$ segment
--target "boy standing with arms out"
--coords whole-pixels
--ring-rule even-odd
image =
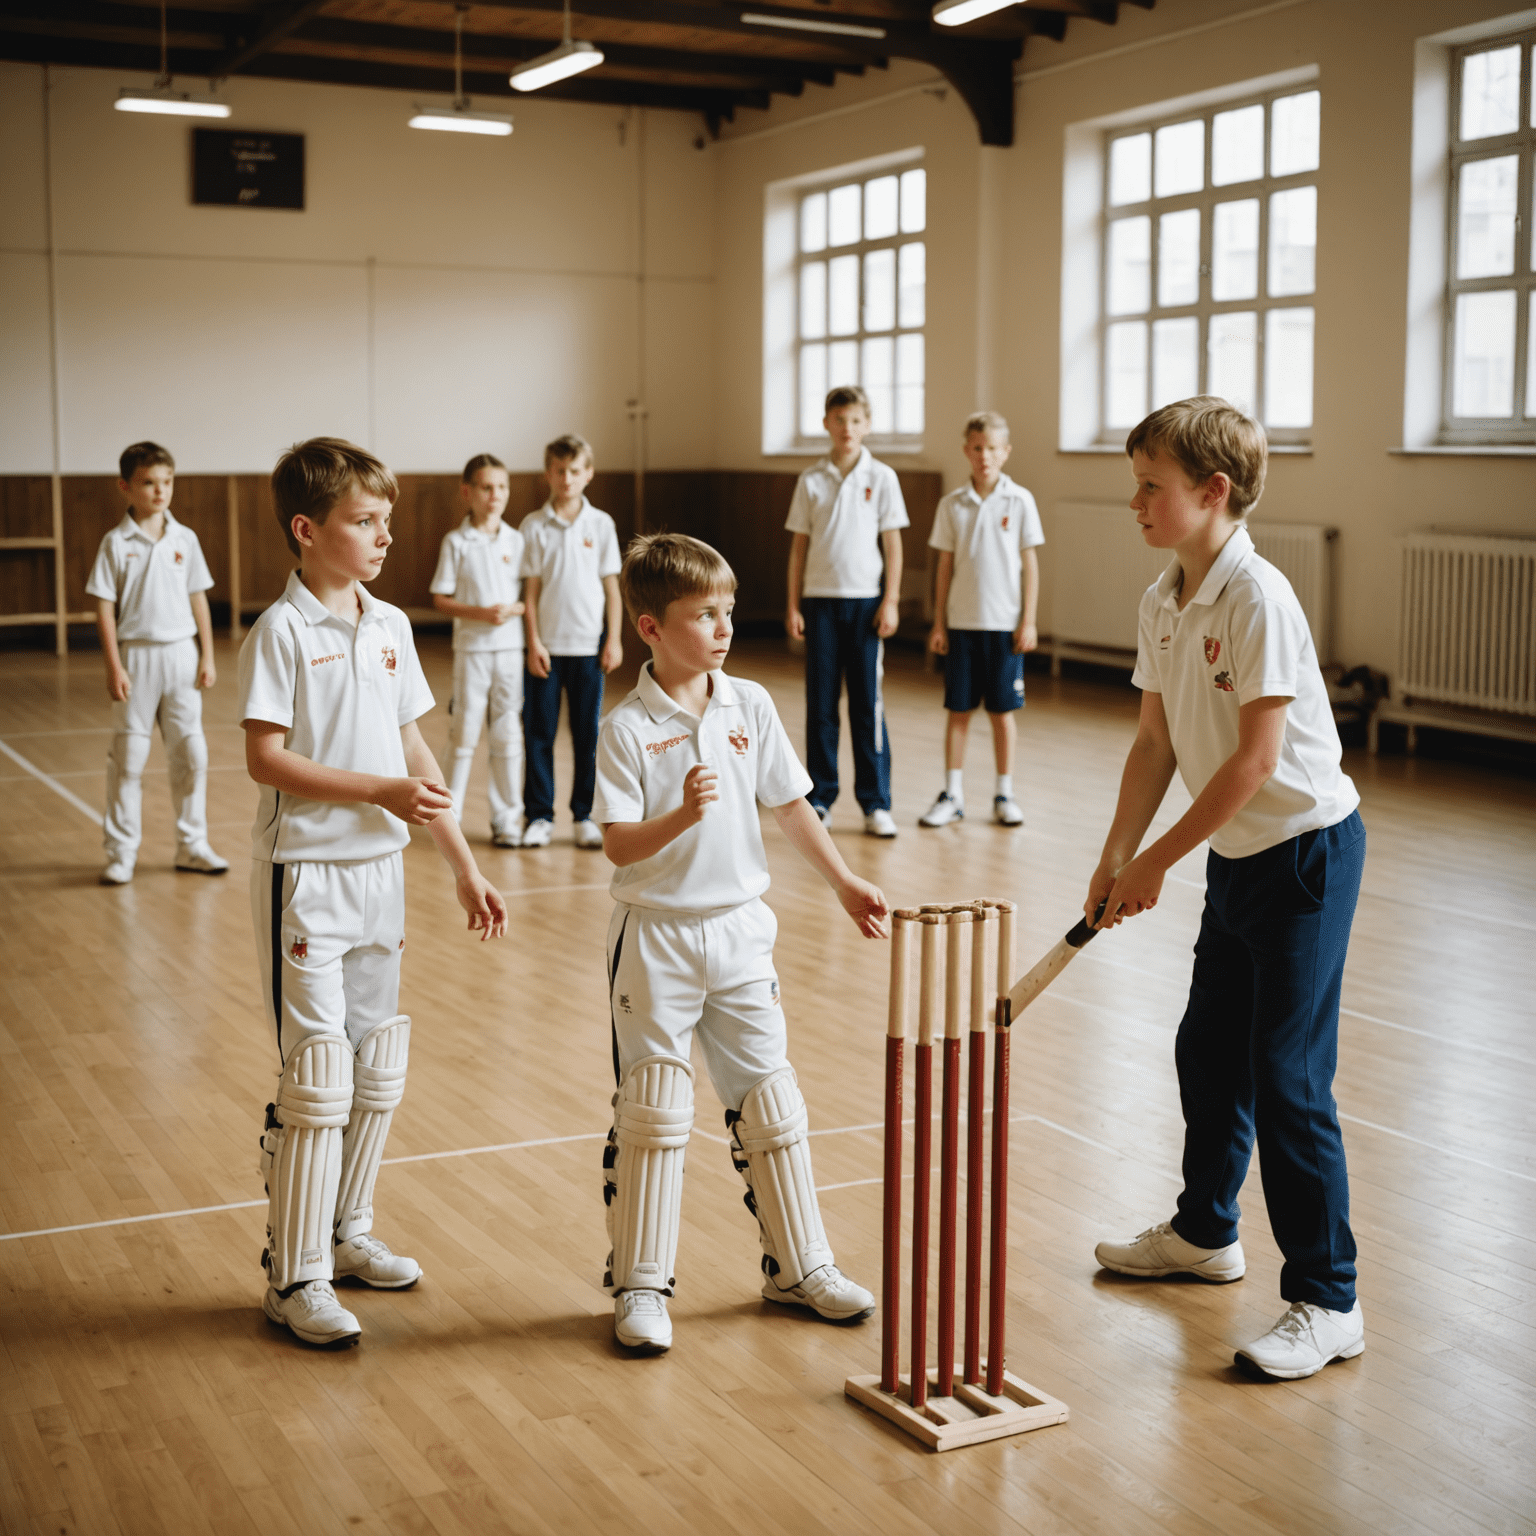
[[[492,841],[498,847],[519,847],[522,840],[522,725],[524,638],[521,568],[524,548],[521,534],[500,520],[509,500],[510,484],[506,465],[488,453],[471,458],[462,471],[460,493],[469,511],[461,525],[444,536],[431,588],[435,608],[453,618],[454,673],[450,713],[451,772],[449,786],[456,817],[462,822],[469,777],[482,726],[490,718],[489,792]]]
[[[1024,704],[1023,655],[1037,647],[1036,612],[1039,582],[1036,548],[1045,541],[1033,495],[1001,472],[1012,450],[1007,420],[995,412],[979,412],[966,422],[964,449],[971,472],[970,484],[947,494],[938,507],[928,546],[939,551],[935,591],[935,616],[928,643],[931,651],[945,658],[945,748],[946,786],[919,824],[938,828],[964,817],[963,767],[971,713],[984,700],[991,724],[996,767],[993,818],[1008,827],[1021,826],[1025,818],[1014,797],[1012,776],[1017,732],[1013,714]]]
[[[526,751],[524,847],[546,847],[552,837],[555,793],[553,752],[564,688],[575,763],[570,804],[577,848],[601,849],[603,834],[591,818],[596,753],[605,676],[622,663],[622,610],[617,579],[621,563],[613,518],[591,506],[583,494],[595,471],[591,447],[583,438],[570,433],[551,442],[545,449],[545,473],[550,489],[550,501],[523,521],[527,676],[523,715]]]
[[[1365,854],[1365,834],[1305,617],[1286,578],[1257,554],[1243,522],[1262,491],[1267,452],[1262,429],[1222,400],[1207,395],[1164,407],[1137,426],[1126,443],[1139,489],[1131,503],[1148,546],[1173,550],[1175,560],[1141,599],[1136,684],[1143,690],[1139,732],[1125,766],[1116,814],[1084,905],[1090,919],[1104,901],[1103,928],[1156,906],[1166,871],[1208,837],[1207,888],[1188,1005],[1178,1031],[1176,1058],[1186,1133],[1177,1213],[1125,1243],[1100,1243],[1095,1256],[1107,1269],[1150,1278],[1186,1272],[1219,1284],[1243,1277],[1238,1198],[1257,1134],[1266,1205],[1282,1255],[1281,1293],[1291,1306],[1268,1334],[1238,1351],[1238,1361],[1285,1380],[1311,1376],[1335,1358],[1352,1358],[1364,1350],[1344,1149],[1333,1093],[1341,980]],[[1195,802],[1168,833],[1136,852],[1177,768]]]
[[[829,455],[799,477],[785,527],[793,534],[788,567],[787,634],[806,641],[806,745],[812,784],[809,799],[824,825],[830,826],[831,808],[838,794],[839,703],[845,677],[855,766],[855,796],[865,815],[866,834],[894,839],[898,828],[890,813],[890,753],[882,700],[883,643],[898,627],[903,554],[900,531],[909,522],[896,473],[862,447],[871,426],[869,398],[859,386],[840,386],[827,394],[824,424],[832,443]]]
[[[255,624],[240,651],[240,707],[249,773],[262,789],[253,838],[252,904],[262,985],[281,1063],[275,1102],[267,1106],[261,1164],[269,1196],[264,1313],[308,1344],[342,1346],[358,1342],[359,1322],[337,1301],[331,1279],[347,1275],[374,1288],[399,1289],[415,1284],[421,1268],[371,1235],[373,1191],[393,1113],[404,1094],[411,1020],[397,1012],[404,919],[403,856],[411,825],[424,825],[455,874],[457,898],[482,940],[505,933],[506,905],[475,867],[439,769],[415,722],[433,705],[404,612],[371,596],[362,584],[379,575],[389,544],[396,479],[376,457],[340,439],[319,438],[297,445],[281,458],[271,477],[275,506],[288,545],[301,562],[281,598]]]
[[[214,584],[195,533],[170,515],[175,471],[173,456],[158,444],[141,441],[120,455],[118,489],[130,504],[121,522],[103,538],[85,591],[97,600],[97,626],[112,700],[114,737],[108,760],[104,885],[122,885],[131,881],[142,836],[142,778],[157,720],[166,746],[177,837],[176,869],[207,874],[224,874],[229,864],[208,845],[206,809],[207,750],[199,689],[212,688],[216,679],[207,591]]]
[[[747,1183],[746,1203],[760,1221],[764,1299],[808,1307],[832,1323],[856,1323],[873,1313],[874,1297],[838,1272],[822,1226],[809,1153],[806,1107],[786,1055],[787,1034],[772,953],[778,922],[761,899],[769,880],[757,808],[766,805],[791,843],[834,889],[843,908],[867,937],[883,937],[887,904],[880,890],[851,874],[805,797],[809,784],[764,688],[723,674],[732,634],[735,576],[716,550],[684,535],[660,534],[632,540],[620,578],[627,612],[652,652],[634,692],[606,718],[599,745],[596,814],[615,873],[608,953],[616,1080],[615,1119],[604,1161],[610,1257],[605,1287],[615,1298],[615,1333],[620,1344],[653,1354],[671,1346],[666,1298],[673,1292],[685,1148],[694,1119],[690,1048],[695,1029],[730,1132],[732,1161]]]

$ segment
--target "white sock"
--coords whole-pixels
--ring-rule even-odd
[[[963,769],[955,769],[946,771],[946,782],[945,791],[953,801],[963,801],[964,797],[963,786]]]
[[[998,774],[996,778],[995,797],[1005,799],[1012,799],[1013,795],[1012,774]]]

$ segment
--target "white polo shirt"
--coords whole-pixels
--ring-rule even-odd
[[[985,501],[969,482],[940,499],[928,545],[932,548],[953,553],[953,572],[946,609],[948,627],[967,630],[1015,631],[1022,620],[1022,551],[1046,542],[1033,494],[1003,474]]]
[[[1216,853],[1242,859],[1302,833],[1335,825],[1356,809],[1360,799],[1351,779],[1341,771],[1341,745],[1305,616],[1285,575],[1257,554],[1250,533],[1241,525],[1232,533],[1196,594],[1180,614],[1177,604],[1181,566],[1176,558],[1140,599],[1138,658],[1132,682],[1143,690],[1161,694],[1181,777],[1192,796],[1198,796],[1219,768],[1238,748],[1238,707],[1263,697],[1289,698],[1283,743],[1277,770],[1237,815],[1209,838]]]
[[[297,571],[290,574],[283,598],[260,615],[239,652],[239,718],[286,726],[285,747],[324,766],[377,775],[408,776],[400,728],[428,712],[435,703],[419,664],[410,624],[402,610],[374,598],[359,584],[362,613],[356,629],[329,612],[303,584]],[[271,862],[351,862],[378,858],[404,848],[409,840],[408,824],[382,808],[360,803],[330,803],[299,798],[263,785],[253,832],[253,858]]]
[[[648,661],[642,668],[636,689],[604,719],[598,743],[593,819],[601,824],[648,821],[682,805],[684,778],[697,763],[706,763],[717,772],[719,799],[706,808],[703,818],[650,858],[616,871],[610,887],[614,898],[625,905],[702,915],[728,910],[763,895],[770,883],[757,806],[776,808],[804,796],[813,786],[785,733],[770,696],[758,683],[711,673],[712,693],[701,718],[686,711],[659,686]]]
[[[522,593],[523,535],[499,519],[490,534],[477,529],[468,515],[461,525],[443,536],[438,565],[428,590],[467,605],[485,607],[519,603]],[[514,617],[499,625],[457,618],[453,622],[453,646],[456,651],[473,652],[523,649],[525,644],[523,619]]]
[[[605,613],[604,578],[618,575],[622,564],[613,518],[594,507],[583,497],[581,511],[569,524],[547,503],[524,520],[520,529],[524,542],[522,576],[541,579],[537,617],[540,639],[551,655],[580,656],[597,654],[602,641]]]
[[[192,593],[209,590],[214,584],[196,535],[190,528],[175,521],[168,509],[164,514],[164,531],[158,542],[147,537],[130,511],[102,540],[85,590],[90,596],[115,602],[118,641],[170,642],[196,636],[197,630],[189,599]]]
[[[862,448],[859,459],[844,476],[827,457],[799,476],[785,528],[809,537],[802,587],[803,597],[868,598],[882,594],[884,562],[879,536],[883,532],[908,526],[909,521],[896,472]]]

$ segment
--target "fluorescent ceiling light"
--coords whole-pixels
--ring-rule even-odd
[[[196,97],[186,93],[174,93],[167,90],[144,91],[124,88],[113,105],[119,111],[207,118],[229,118],[232,109],[226,104],[212,97]]]
[[[944,26],[960,26],[1001,10],[1010,8],[1017,0],[942,0],[933,7],[932,17],[934,21]]]
[[[408,120],[408,126],[421,129],[467,133],[494,136],[509,136],[513,131],[513,120],[511,115],[472,111],[466,108],[453,107],[443,108],[425,107],[417,104],[414,115]]]
[[[510,83],[515,89],[525,92],[534,91],[603,64],[604,54],[591,43],[583,40],[567,40],[553,50],[520,67],[510,75]]]
[[[743,11],[740,15],[740,22],[747,24],[793,30],[881,39],[887,37],[886,28],[827,21],[809,17],[801,18]]]

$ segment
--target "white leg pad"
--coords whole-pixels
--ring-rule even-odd
[[[605,1198],[611,1251],[603,1288],[613,1295],[628,1289],[652,1289],[672,1294],[679,1229],[685,1150],[694,1120],[694,1079],[691,1065],[678,1058],[654,1054],[635,1063],[614,1098],[614,1125],[605,1154]]]
[[[732,1160],[748,1186],[746,1204],[759,1220],[764,1271],[785,1288],[798,1284],[811,1272],[834,1261],[822,1224],[809,1151],[807,1110],[792,1067],[784,1067],[759,1082],[746,1095],[739,1114],[727,1117],[732,1137]]]
[[[370,1029],[358,1045],[353,1069],[354,1085],[351,1112],[343,1136],[340,1184],[336,1207],[336,1241],[341,1241],[371,1231],[373,1192],[393,1114],[403,1096],[407,1070],[410,1018],[401,1014]]]
[[[261,1167],[270,1199],[266,1250],[263,1257],[271,1285],[280,1290],[301,1282],[332,1279],[332,1232],[341,1170],[343,1133],[353,1100],[353,1053],[345,1037],[337,1035],[311,1035],[290,1053],[280,1078],[275,1103],[269,1106],[262,1141]]]

